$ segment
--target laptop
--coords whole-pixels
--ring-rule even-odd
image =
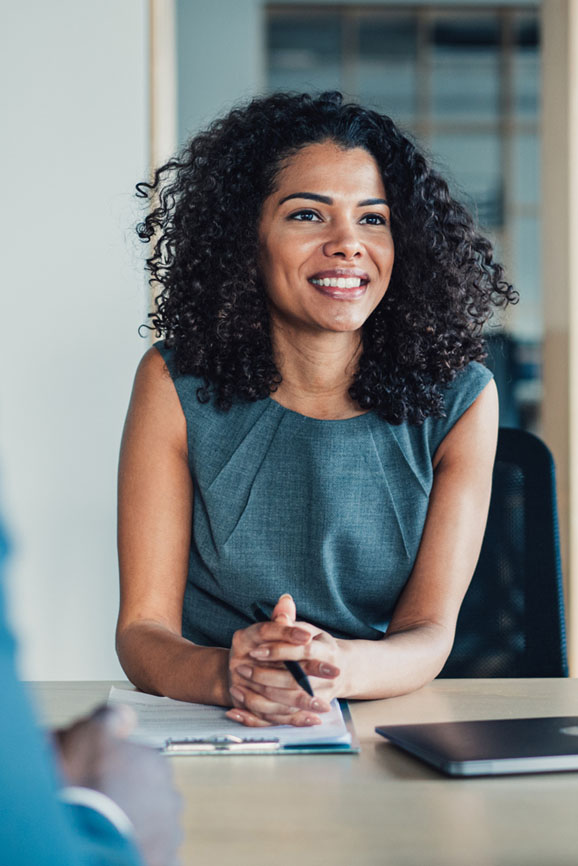
[[[378,726],[375,730],[393,744],[451,776],[470,776],[567,771],[578,770],[578,715],[553,717],[526,718]]]

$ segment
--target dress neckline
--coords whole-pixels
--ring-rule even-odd
[[[363,419],[372,414],[372,410],[368,410],[360,414],[345,418],[327,419],[317,418],[303,414],[291,409],[287,408],[270,396],[266,398],[274,408],[276,407],[275,411],[279,411],[302,421],[315,423],[321,425],[327,425],[350,424],[353,422],[358,422]]]

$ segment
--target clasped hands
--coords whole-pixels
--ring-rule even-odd
[[[330,711],[330,700],[339,693],[341,648],[339,641],[323,630],[304,622],[296,622],[296,608],[292,596],[282,595],[274,609],[270,621],[256,624],[240,630],[234,634],[229,657],[229,690],[234,707],[226,713],[228,717],[247,726],[258,727],[283,724],[305,726],[321,724],[320,714]],[[311,681],[315,697],[308,695],[296,682],[284,665],[289,659],[298,662]]]

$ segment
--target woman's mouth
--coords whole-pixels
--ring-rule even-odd
[[[358,276],[348,276],[336,273],[327,275],[321,274],[309,278],[309,282],[321,293],[332,298],[346,300],[354,300],[361,297],[365,294],[369,280],[368,275]]]

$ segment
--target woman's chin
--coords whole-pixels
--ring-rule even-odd
[[[329,332],[339,333],[358,332],[363,326],[368,316],[353,315],[345,313],[341,315],[325,319],[321,319],[318,324],[319,329]]]
[[[302,311],[300,315],[289,315],[281,313],[273,308],[272,310],[271,323],[274,330],[277,326],[283,330],[288,327],[294,333],[298,333],[316,335],[322,333],[355,333],[360,331],[371,312],[353,308],[348,304],[340,304],[338,308],[331,311],[308,310]]]

